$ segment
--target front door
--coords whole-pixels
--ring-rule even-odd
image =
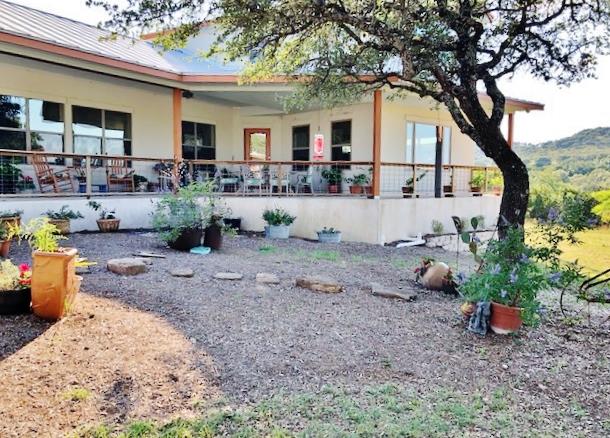
[[[244,159],[248,161],[267,161],[271,159],[271,148],[270,129],[266,128],[248,128],[244,130]]]

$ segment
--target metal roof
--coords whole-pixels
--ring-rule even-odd
[[[110,33],[90,25],[6,1],[0,0],[0,31],[11,34],[57,45],[114,59],[169,72],[177,72],[174,66],[156,51],[149,42],[120,36],[109,39]]]

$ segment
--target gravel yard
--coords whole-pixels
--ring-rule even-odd
[[[557,314],[555,299],[548,301],[548,319],[539,329],[523,330],[518,337],[476,336],[466,332],[458,310],[460,301],[445,294],[421,290],[414,282],[413,269],[423,255],[454,261],[455,254],[423,248],[393,248],[359,244],[323,245],[298,239],[271,242],[252,235],[226,239],[224,250],[205,256],[178,253],[161,247],[152,233],[122,233],[114,234],[74,234],[65,245],[78,247],[82,255],[100,263],[87,272],[72,315],[53,325],[31,316],[0,317],[0,379],[4,388],[0,403],[0,436],[60,436],[88,425],[107,424],[113,427],[140,419],[162,422],[175,418],[195,418],[213,403],[239,409],[279,397],[291,400],[302,394],[318,394],[325,388],[338,388],[355,400],[366,403],[365,389],[390,384],[423,400],[447,390],[467,404],[478,394],[486,407],[480,415],[499,420],[499,428],[478,420],[458,430],[474,436],[529,434],[607,436],[610,432],[610,331],[601,314],[595,314],[591,328],[576,319],[570,327]],[[167,254],[166,259],[153,259],[148,273],[124,278],[106,271],[105,263],[109,258],[126,257],[141,250]],[[295,287],[295,278],[300,275],[330,276],[346,287],[342,294],[322,294]],[[415,303],[372,296],[366,289],[372,282],[418,294]],[[302,414],[278,420],[282,427],[302,431],[307,425]],[[256,283],[256,273],[275,273],[281,281],[276,286]],[[175,278],[168,272],[175,268],[193,268],[194,278]],[[219,280],[212,277],[219,272],[243,273],[242,280]],[[14,262],[27,260],[27,246],[13,249]],[[502,394],[502,410],[493,410],[492,394]],[[464,255],[461,266],[471,263]],[[505,426],[496,416],[505,415]]]

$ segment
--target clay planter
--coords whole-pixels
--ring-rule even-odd
[[[114,232],[118,230],[119,228],[120,223],[120,219],[98,219],[97,222],[98,227],[101,232]]]
[[[205,229],[204,246],[208,247],[214,250],[220,250],[222,246],[223,238],[222,232],[222,228],[215,224],[211,225]]]
[[[354,185],[350,186],[350,193],[353,194],[362,194],[363,192],[363,186],[357,185]]]
[[[414,191],[412,186],[403,186],[402,188],[403,198],[411,198],[413,195],[413,191]]]
[[[49,219],[49,223],[56,226],[59,231],[61,235],[66,235],[70,233],[70,220],[68,219]]]
[[[494,187],[492,187],[492,193],[497,196],[500,196],[502,193],[502,187],[496,186]]]
[[[70,309],[76,294],[79,290],[82,278],[75,274],[75,263],[77,250],[73,248],[66,248],[59,252],[50,252],[34,251],[32,255],[33,260],[31,286],[32,302],[32,311],[41,318],[49,320],[57,320],[63,317]]]
[[[200,246],[203,235],[203,230],[200,228],[184,229],[179,237],[175,240],[171,242],[168,242],[168,246],[173,249],[181,251],[189,251],[193,248]]]
[[[481,193],[481,187],[475,186],[471,186],[471,192],[474,193]]]
[[[370,186],[364,186],[364,193],[368,196],[372,196],[373,192],[373,190],[372,186],[368,185]]]
[[[491,311],[490,326],[493,332],[500,334],[509,334],[517,332],[520,328],[522,324],[522,320],[521,315],[522,309],[517,307],[512,307],[497,303],[491,301]]]
[[[5,240],[7,241],[1,241],[0,244],[0,257],[5,258],[7,258],[10,250],[11,241],[9,240]]]
[[[9,291],[4,291],[0,292],[0,315],[10,315],[27,313],[30,311],[31,293],[31,289],[24,289]]]
[[[341,188],[340,184],[329,184],[328,187],[328,193],[336,194],[341,192]]]

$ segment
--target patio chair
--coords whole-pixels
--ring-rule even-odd
[[[233,193],[237,191],[239,186],[240,180],[240,175],[235,175],[230,172],[225,168],[221,169],[216,166],[216,170],[214,174],[214,179],[219,192],[224,193]]]
[[[32,162],[35,174],[39,187],[41,193],[51,192],[58,193],[68,191],[74,192],[74,186],[70,170],[66,168],[61,170],[53,170],[49,164],[45,155],[35,154],[32,157]]]
[[[126,160],[118,159],[109,159],[106,169],[107,175],[108,191],[113,191],[112,189],[113,185],[119,187],[120,191],[133,192],[135,191],[134,170],[127,165],[129,164]]]
[[[313,193],[313,168],[310,166],[305,174],[297,174],[297,178],[295,187],[295,191],[297,194],[302,193]]]
[[[261,170],[254,170],[247,166],[242,166],[241,171],[242,175],[243,187],[243,193],[255,193],[257,190],[259,194],[262,194],[263,183],[263,179],[262,175]]]
[[[273,169],[270,173],[269,186],[270,193],[273,193],[275,188],[277,188],[277,193],[281,193],[285,191],[287,194],[291,192],[291,186],[290,184],[291,180],[290,176],[290,172],[285,169],[282,165],[276,165],[274,172]]]

